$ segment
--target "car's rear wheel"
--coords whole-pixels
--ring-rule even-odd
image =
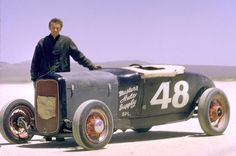
[[[144,133],[149,131],[152,127],[147,127],[149,128],[139,128],[133,129],[135,132],[140,133]]]
[[[199,100],[198,109],[198,117],[201,127],[203,130],[207,135],[219,135],[223,133],[227,127],[229,122],[230,116],[230,109],[228,101],[226,96],[222,90],[215,88],[210,88],[206,90],[205,90],[201,96]]]
[[[28,127],[33,125],[32,120],[33,117],[34,119],[34,111],[33,107],[31,103],[25,100],[21,99],[18,99],[11,102],[10,102],[4,106],[3,107],[0,112],[0,131],[2,135],[8,142],[13,143],[25,143],[29,141],[33,136],[33,134],[29,134],[26,129]]]
[[[72,126],[73,136],[78,145],[82,146],[85,149],[91,150],[92,149],[99,149],[104,147],[110,140],[112,136],[113,132],[113,120],[111,112],[109,109],[103,102],[95,100],[90,100],[81,104],[76,111],[73,120]]]

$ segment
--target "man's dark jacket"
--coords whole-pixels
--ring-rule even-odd
[[[61,35],[58,36],[54,39],[51,34],[41,39],[36,46],[34,54],[31,65],[31,80],[35,81],[35,80],[41,76],[46,74],[49,72],[69,72],[70,70],[70,55],[77,62],[85,67],[90,68],[88,69],[93,70],[95,68],[94,64],[87,58],[85,57],[83,53],[79,51],[77,47],[69,37]]]

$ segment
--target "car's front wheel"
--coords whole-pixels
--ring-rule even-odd
[[[29,134],[26,128],[28,128],[33,125],[32,120],[34,117],[34,111],[33,107],[31,103],[25,100],[21,99],[18,99],[11,102],[10,102],[4,106],[3,107],[0,112],[0,131],[2,135],[8,142],[13,143],[25,143],[29,141],[33,136],[33,134]]]
[[[95,149],[99,149],[104,147],[110,140],[112,136],[113,132],[113,120],[111,112],[107,106],[102,102],[97,100],[90,100],[81,104],[76,111],[74,116],[73,119],[72,126],[73,136],[78,145],[82,146],[83,148],[88,150]]]
[[[230,116],[230,109],[228,101],[226,96],[222,90],[215,88],[210,88],[206,90],[205,90],[201,96],[199,100],[198,109],[198,117],[200,124],[200,125],[204,132],[208,135],[219,135],[223,133],[227,127],[229,122]]]

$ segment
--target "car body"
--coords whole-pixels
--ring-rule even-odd
[[[200,125],[205,133],[209,135],[218,135],[223,133],[227,127],[230,115],[230,110],[227,98],[222,90],[215,88],[214,82],[205,76],[195,73],[185,71],[185,67],[181,66],[165,65],[143,65],[133,64],[128,67],[116,68],[104,68],[100,70],[92,71],[84,70],[80,72],[56,73],[50,73],[37,80],[35,88],[35,109],[28,101],[21,99],[15,100],[6,105],[2,110],[0,115],[1,133],[9,142],[19,143],[29,141],[34,134],[50,137],[61,137],[72,136],[79,145],[86,149],[99,149],[105,146],[109,142],[114,131],[120,129],[124,131],[128,129],[132,129],[137,132],[147,132],[152,126],[157,125],[187,120],[195,116],[199,118]]]

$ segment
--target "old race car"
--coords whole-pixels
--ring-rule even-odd
[[[5,105],[0,112],[0,130],[3,137],[11,143],[25,143],[31,139],[34,135],[38,135],[52,137],[73,137],[78,145],[86,149],[99,149],[104,147],[110,140],[114,131],[120,129],[124,131],[128,129],[132,129],[137,132],[146,132],[155,125],[170,123],[186,120],[197,116],[199,120],[201,127],[207,135],[219,135],[223,133],[228,125],[230,114],[230,107],[226,96],[222,90],[215,88],[213,81],[202,75],[185,71],[185,67],[181,66],[165,65],[145,65],[133,64],[129,66],[121,68],[106,68],[95,71],[88,71],[61,73],[49,73],[40,78],[36,81],[35,92],[35,101],[34,106],[29,102],[23,99],[17,99]]]

